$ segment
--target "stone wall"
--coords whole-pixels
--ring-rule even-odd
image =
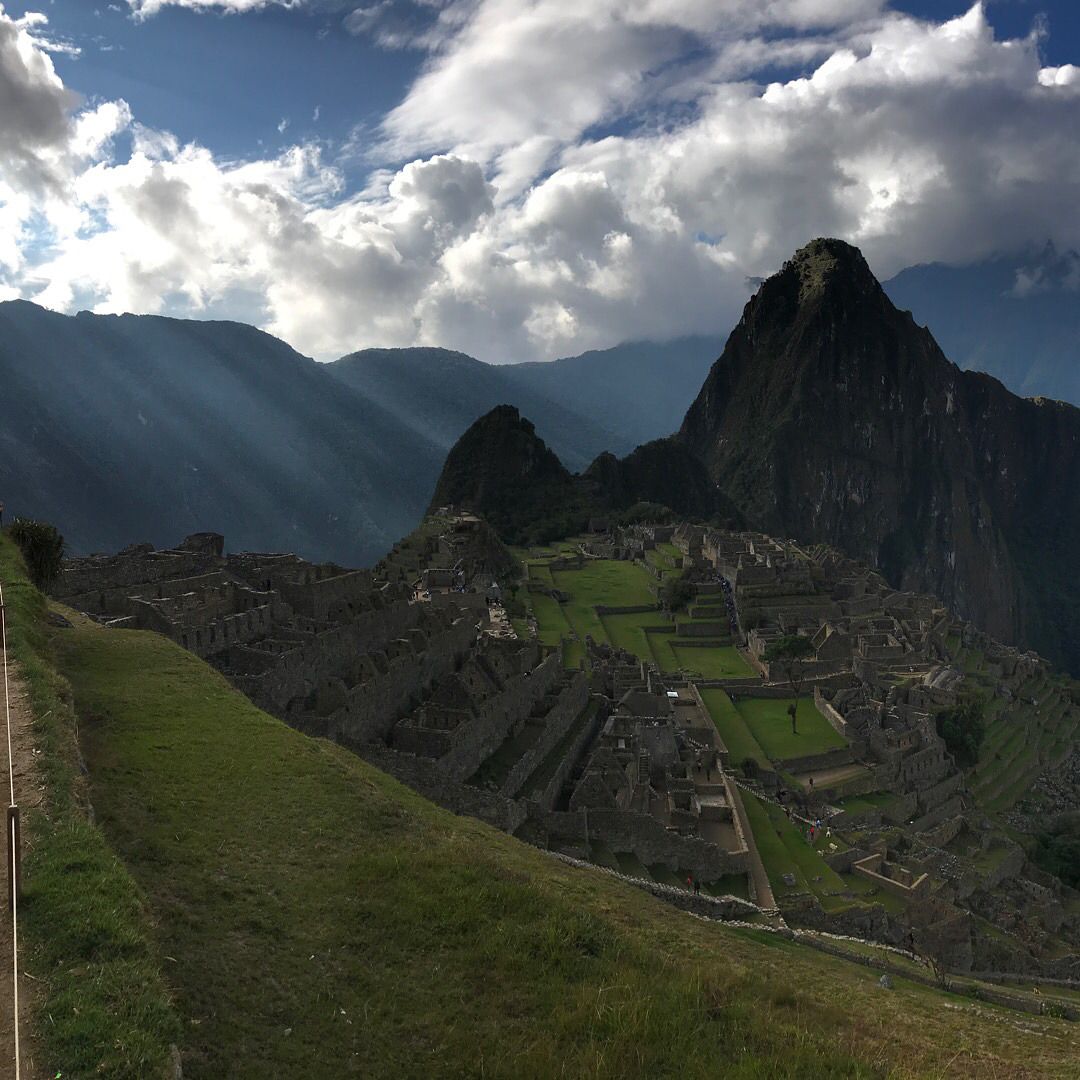
[[[471,649],[476,638],[475,622],[464,616],[448,624],[430,616],[424,605],[399,604],[362,613],[350,624],[323,632],[311,641],[276,657],[266,654],[266,672],[234,676],[234,681],[257,705],[304,731],[341,740],[365,741],[386,736],[395,722],[414,705],[431,685],[454,670]],[[429,632],[414,650],[407,634],[421,623]],[[384,651],[396,641],[401,643],[389,658]],[[318,699],[321,692],[330,704],[321,707]]]
[[[551,856],[571,865],[596,873],[603,874],[636,887],[680,909],[705,918],[722,921],[732,921],[743,920],[762,911],[757,905],[738,897],[730,896],[714,897],[705,893],[695,894],[692,890],[674,887],[622,874],[605,867],[599,867],[562,853],[548,852]]]
[[[712,638],[727,637],[730,632],[730,623],[726,621],[708,621],[703,620],[686,620],[678,623],[676,629],[677,636],[681,638],[692,637]],[[690,643],[680,641],[680,645]]]
[[[66,601],[87,594],[106,592],[115,589],[129,591],[133,586],[176,578],[188,578],[205,572],[219,563],[201,553],[183,553],[170,551],[121,555],[102,559],[93,557],[74,561],[64,567],[59,581],[54,585],[53,595]]]
[[[344,742],[345,746],[374,766],[389,774],[421,795],[453,813],[474,817],[506,832],[513,832],[527,819],[528,811],[524,803],[516,802],[496,793],[451,780],[433,760],[396,752],[380,744]]]
[[[451,777],[464,781],[474,774],[482,762],[500,746],[512,729],[527,719],[535,706],[552,690],[561,673],[561,659],[557,653],[552,653],[527,674],[523,672],[507,678],[501,691],[482,702],[473,719],[459,726],[453,733],[450,750],[440,760],[440,765]],[[586,693],[584,677],[579,678],[580,691],[583,699]],[[411,722],[404,720],[395,733],[405,726]]]
[[[928,874],[924,873],[916,877],[902,868],[897,868],[896,872],[902,872],[908,880],[900,880],[880,872],[886,864],[883,856],[879,853],[873,853],[852,862],[851,868],[854,873],[868,881],[897,895],[908,899],[929,893],[930,879]]]
[[[564,785],[587,747],[592,743],[605,718],[602,710],[597,709],[578,735],[569,746],[553,776],[542,791],[535,792],[529,795],[530,800],[545,810],[551,810],[558,800]]]
[[[338,605],[365,599],[372,592],[373,574],[366,570],[356,570],[319,579],[303,584],[281,583],[278,590],[281,596],[296,612],[321,622],[326,622],[329,618],[331,610]]]
[[[962,797],[957,795],[933,810],[915,819],[910,825],[911,831],[920,832],[931,829],[950,818],[960,814],[963,809]]]
[[[681,870],[703,880],[713,880],[731,874],[741,874],[749,872],[749,856],[744,842],[741,850],[727,852],[698,837],[685,837],[666,829],[662,823],[652,816],[628,810],[592,810],[584,811],[538,813],[537,821],[554,837],[584,844],[591,840],[601,840],[614,852],[631,852],[645,865],[661,863],[673,870]]]
[[[535,743],[523,755],[511,770],[501,788],[502,792],[509,797],[516,796],[525,782],[571,727],[588,703],[589,695],[587,678],[582,671],[572,677],[568,683],[559,693],[558,700],[545,717],[543,731]],[[554,653],[546,662],[560,659]]]
[[[858,964],[887,972],[894,976],[967,998],[983,1001],[1006,1008],[1038,1015],[1053,1015],[1070,1020],[1080,1020],[1080,1007],[1057,1000],[1050,1001],[1039,995],[1024,995],[982,986],[975,988],[969,983],[946,979],[943,984],[931,974],[912,971],[907,967],[880,958],[855,953],[816,937],[800,934],[796,936],[800,942],[817,950]]]
[[[783,764],[785,771],[792,773],[815,772],[839,767],[854,763],[854,757],[850,747],[838,747],[822,753],[807,755],[797,758],[785,759]]]

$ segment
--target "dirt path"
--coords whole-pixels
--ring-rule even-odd
[[[28,819],[43,799],[35,757],[31,715],[26,688],[13,662],[8,664],[8,679],[15,800],[20,809],[24,860],[31,838],[28,832]],[[0,1076],[15,1077],[13,960],[12,951],[12,921],[7,902],[8,890],[7,875],[6,871],[0,875]],[[21,924],[19,930],[19,968],[20,1060],[22,1080],[42,1080],[42,1064],[38,1060],[32,1026],[32,1016],[36,998],[43,985],[25,973],[27,947]],[[0,800],[3,826],[6,830],[6,808],[10,799],[7,736],[4,714],[3,686],[0,680]],[[7,842],[0,842],[3,861],[7,858]]]

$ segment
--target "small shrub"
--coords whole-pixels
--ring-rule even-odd
[[[50,523],[17,517],[5,530],[18,547],[25,561],[33,583],[41,592],[47,592],[60,574],[65,551],[65,541],[55,526]]]

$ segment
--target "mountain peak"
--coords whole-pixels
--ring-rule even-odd
[[[545,519],[556,518],[574,498],[572,476],[536,432],[532,422],[521,416],[517,407],[501,403],[473,423],[451,448],[435,489],[430,509],[446,505],[466,506],[484,516],[502,536],[512,542],[533,542],[535,531]]]
[[[834,287],[855,288],[861,293],[880,291],[880,286],[859,249],[838,238],[816,238],[800,249],[785,265],[781,273],[794,273],[798,277],[800,285],[799,302],[825,295]]]

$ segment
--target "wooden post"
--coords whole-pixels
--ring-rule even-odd
[[[7,815],[7,843],[9,898],[9,912],[14,910],[16,898],[21,898],[21,828],[19,807],[15,805],[9,805]]]

